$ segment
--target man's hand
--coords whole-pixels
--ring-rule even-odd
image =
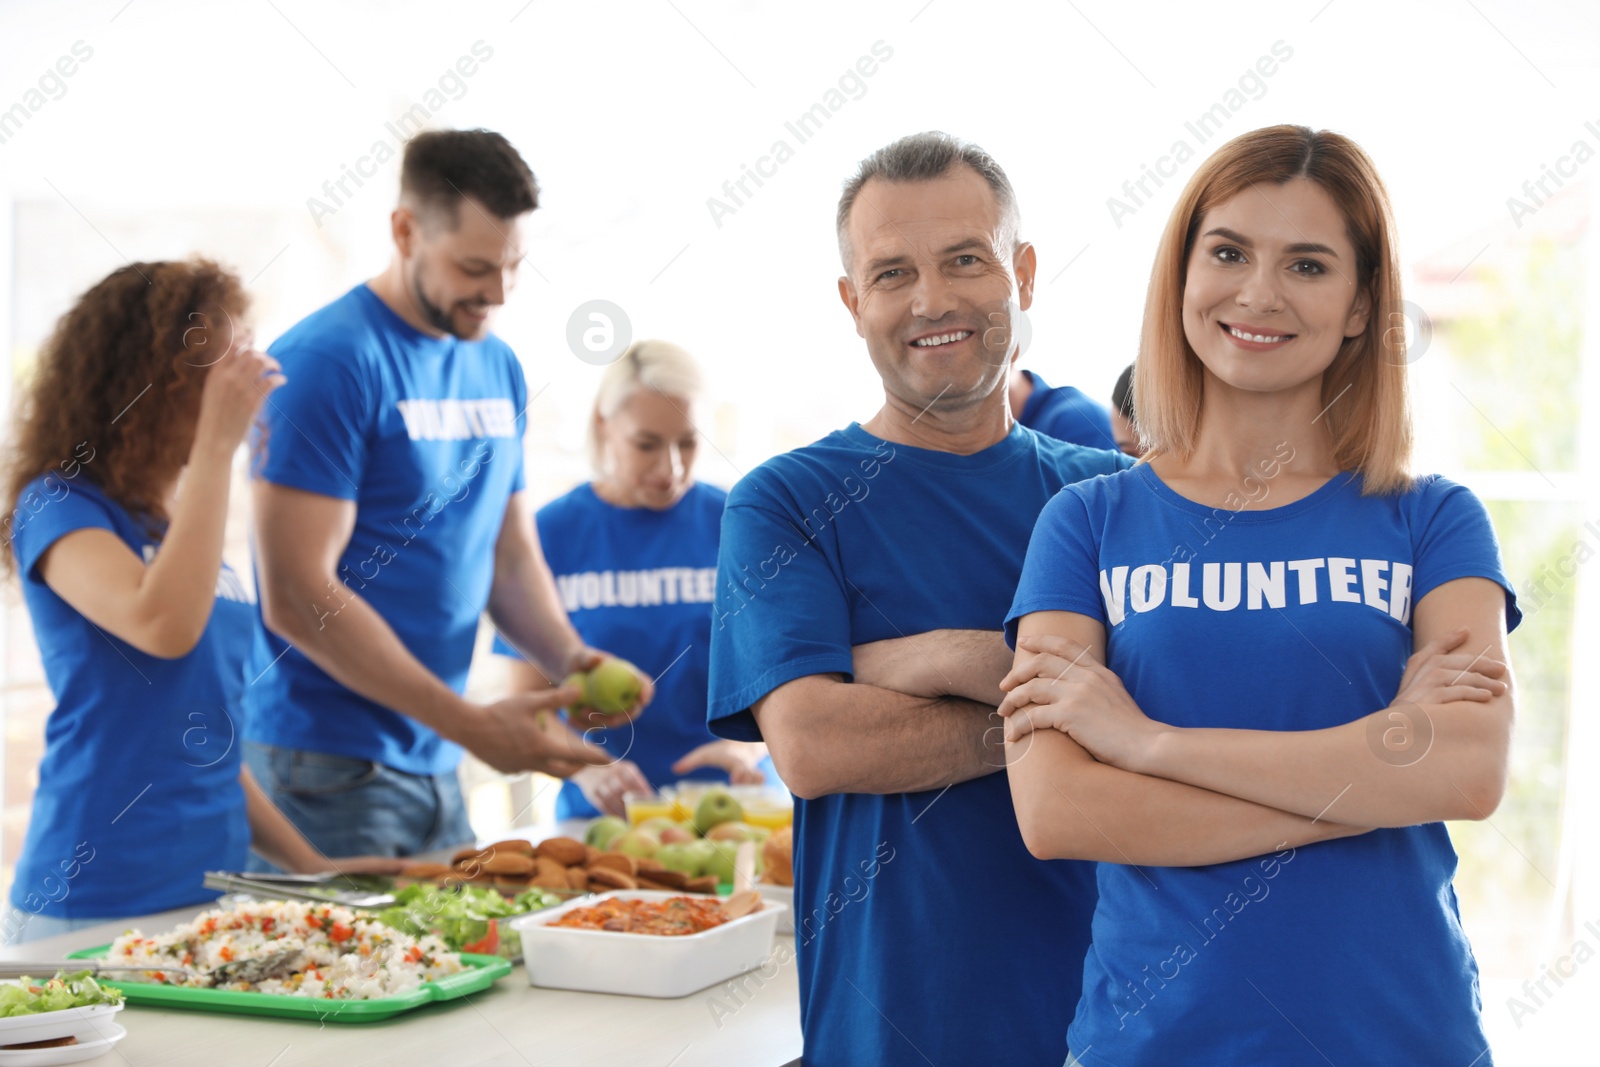
[[[1404,703],[1420,705],[1449,703],[1457,700],[1486,702],[1506,692],[1506,664],[1498,659],[1459,651],[1468,636],[1468,629],[1459,628],[1423,645],[1408,660],[1399,690],[1389,707]]]
[[[765,744],[722,740],[717,740],[698,746],[678,760],[672,767],[673,773],[686,775],[697,769],[708,767],[720,768],[729,774],[731,784],[740,785],[747,784],[758,785],[764,783],[765,778],[758,765],[767,752]]]
[[[578,785],[586,799],[604,814],[626,817],[625,799],[628,794],[648,794],[654,791],[635,763],[627,760],[619,760],[604,766],[585,767],[572,776],[572,781]]]
[[[479,758],[504,774],[534,770],[561,778],[570,777],[586,766],[612,763],[611,756],[570,729],[555,711],[574,702],[581,696],[574,687],[562,687],[519,693],[487,705],[468,705],[472,713],[452,737]]]

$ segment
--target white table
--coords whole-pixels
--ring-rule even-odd
[[[146,1067],[291,1067],[298,1065],[470,1067],[477,1065],[591,1067],[777,1067],[798,1059],[801,1047],[793,939],[779,937],[773,952],[790,962],[733,980],[744,985],[734,993],[720,985],[680,999],[662,1000],[531,988],[521,965],[487,991],[460,1000],[435,1004],[377,1023],[330,1023],[164,1009],[132,1004],[116,1018],[129,1032],[113,1054],[91,1062]],[[41,961],[109,942],[130,924],[116,923],[0,949],[0,959]],[[204,909],[196,907],[149,916],[135,923],[147,934],[171,929]],[[510,836],[543,837],[552,831],[522,830]]]

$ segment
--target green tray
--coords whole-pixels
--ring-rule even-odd
[[[353,1023],[381,1021],[436,1001],[454,1000],[485,989],[512,971],[511,962],[498,956],[463,953],[459,956],[468,969],[424,984],[404,994],[368,1000],[333,1000],[243,991],[180,987],[155,983],[99,979],[102,984],[120,989],[129,1003],[228,1013],[313,1019],[320,1021]],[[71,953],[68,959],[103,959],[109,954],[110,944]]]

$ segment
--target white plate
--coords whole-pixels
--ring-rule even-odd
[[[784,906],[767,901],[760,910],[694,935],[664,936],[552,927],[547,924],[573,908],[595,905],[594,897],[512,919],[511,924],[521,935],[525,968],[532,986],[660,998],[682,997],[772,962],[774,929]],[[607,893],[597,899],[665,900],[685,893],[639,890]]]
[[[78,1042],[73,1045],[39,1049],[15,1050],[0,1049],[0,1067],[53,1067],[86,1061],[104,1055],[127,1034],[126,1029],[114,1022],[104,1021],[95,1026],[74,1033]]]
[[[793,903],[793,887],[775,885],[757,881],[755,887],[765,900],[784,906],[786,910],[780,915],[776,929],[777,934],[791,934],[795,933]]]
[[[125,1004],[105,1004],[4,1018],[0,1018],[0,1045],[31,1042],[81,1034],[105,1025],[102,1021],[123,1010]]]

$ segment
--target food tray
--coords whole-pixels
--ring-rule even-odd
[[[320,1021],[354,1023],[380,1021],[433,1002],[456,999],[483,990],[511,972],[513,965],[502,957],[463,953],[459,956],[468,969],[428,983],[402,994],[367,1000],[333,1000],[254,992],[182,987],[158,983],[119,981],[103,977],[96,980],[120,990],[128,1003],[239,1014],[316,1019]],[[109,944],[72,953],[68,959],[104,959],[111,949]]]
[[[570,910],[610,899],[663,901],[686,893],[642,890],[610,893],[511,919],[512,925],[521,933],[526,968],[531,986],[659,998],[680,998],[763,965],[771,957],[776,924],[785,907],[767,900],[760,910],[695,935],[669,936],[549,927],[550,922]]]

